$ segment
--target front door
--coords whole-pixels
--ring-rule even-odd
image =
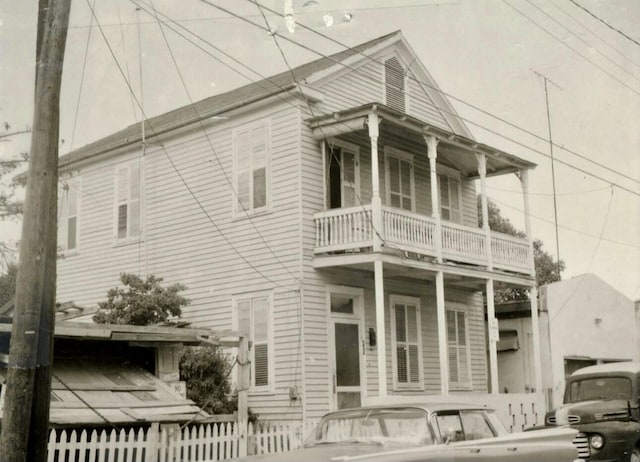
[[[363,374],[363,361],[364,347],[362,343],[361,324],[360,314],[362,309],[363,297],[358,289],[352,289],[353,293],[344,287],[341,293],[329,292],[331,316],[331,339],[333,407],[338,409],[362,406],[364,385]]]

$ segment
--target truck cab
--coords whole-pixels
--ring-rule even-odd
[[[547,413],[544,422],[549,426],[569,426],[579,431],[574,442],[582,459],[597,461],[640,462],[640,362],[620,362],[590,366],[576,371],[567,379],[562,406]]]

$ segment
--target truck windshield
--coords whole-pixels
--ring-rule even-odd
[[[567,390],[565,398],[565,403],[571,403],[590,400],[617,399],[622,399],[626,400],[631,399],[632,389],[631,379],[623,377],[601,377],[597,378],[587,378],[579,380],[573,380]]]

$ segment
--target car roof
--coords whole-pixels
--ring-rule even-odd
[[[625,362],[618,362],[608,363],[585,367],[574,372],[571,377],[594,374],[607,373],[614,373],[618,372],[625,373],[640,373],[640,362],[627,361]]]
[[[343,409],[328,413],[327,415],[349,411],[362,410],[395,409],[418,408],[430,412],[436,412],[462,410],[483,410],[492,411],[494,410],[481,405],[466,403],[432,403],[418,402],[416,403],[398,403],[383,405],[364,406],[355,408]]]

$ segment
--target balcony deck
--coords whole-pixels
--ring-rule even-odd
[[[491,232],[491,250],[487,249],[487,240],[484,230],[445,221],[441,221],[441,236],[436,235],[438,231],[436,221],[430,217],[391,207],[382,206],[382,229],[374,230],[372,223],[372,215],[371,205],[327,210],[314,215],[316,234],[314,254],[364,250],[373,247],[374,233],[378,233],[385,247],[429,257],[438,257],[438,245],[441,245],[443,259],[447,261],[487,267],[490,262],[495,269],[531,275],[530,260],[530,248],[528,240],[496,232]]]

